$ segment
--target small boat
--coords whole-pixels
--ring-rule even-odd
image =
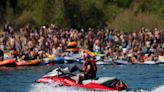
[[[153,65],[158,63],[155,61],[144,61],[143,65],[144,64]]]
[[[76,84],[76,78],[75,74],[72,73],[68,68],[69,67],[61,68],[63,67],[58,67],[60,68],[57,68],[52,71],[41,78],[35,81],[38,83],[46,83],[51,84],[56,83],[60,85],[61,86],[75,87],[80,88],[92,90],[103,91],[119,91],[128,89],[127,83],[126,85],[123,81],[122,81],[114,77],[101,77],[93,79],[83,80],[83,83],[81,84]]]
[[[113,62],[116,63],[118,65],[128,65],[132,63],[130,63],[126,60],[117,60]]]
[[[72,54],[68,54],[64,56],[64,62],[67,63],[80,62],[82,59],[81,55],[77,53],[70,53]]]
[[[106,59],[103,61],[97,61],[96,64],[99,65],[115,65],[114,60],[113,62],[112,58],[108,58],[110,59]]]
[[[64,56],[64,62],[67,63],[72,63],[76,61],[73,57],[68,56]]]
[[[13,59],[7,59],[3,61],[0,61],[0,66],[15,66],[15,60]]]
[[[95,63],[98,65],[109,65],[110,63],[109,62],[99,61]]]
[[[17,66],[32,66],[39,65],[40,61],[38,60],[34,60],[24,61],[25,60],[21,61],[15,62]]]

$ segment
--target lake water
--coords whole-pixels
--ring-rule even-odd
[[[0,92],[83,92],[87,90],[74,88],[68,87],[54,87],[54,85],[40,84],[35,83],[35,80],[39,78],[53,69],[59,66],[68,66],[70,67],[74,65],[74,64],[69,65],[63,64],[65,65],[46,66],[25,67],[0,67]],[[114,76],[128,84],[129,88],[130,91],[145,92],[164,92],[164,65],[118,65],[113,66],[111,65],[99,65],[98,68],[98,76]],[[82,65],[77,65],[80,66]]]

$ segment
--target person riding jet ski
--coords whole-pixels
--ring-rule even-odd
[[[85,52],[83,55],[84,60],[83,65],[83,72],[85,73],[81,74],[77,74],[77,78],[76,83],[78,84],[82,84],[82,82],[83,80],[92,79],[96,78],[97,68],[97,67],[94,60],[91,58],[89,54]]]

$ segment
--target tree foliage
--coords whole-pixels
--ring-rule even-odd
[[[48,24],[53,23],[59,26],[63,26],[80,28],[91,27],[112,26],[118,21],[119,17],[123,16],[129,18],[126,20],[124,20],[125,22],[132,17],[134,17],[133,18],[137,16],[144,15],[143,17],[146,17],[145,14],[151,14],[155,17],[161,17],[159,21],[161,20],[161,19],[164,15],[164,5],[163,7],[164,1],[162,0],[0,0],[0,23],[3,24],[7,22],[10,22],[16,25],[21,25],[30,24],[28,23],[35,25],[44,25]],[[126,14],[129,10],[131,14]],[[157,22],[157,18],[155,18],[156,20]]]

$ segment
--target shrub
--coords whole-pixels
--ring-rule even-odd
[[[110,23],[109,22],[108,27],[113,28],[117,28],[126,32],[130,32],[139,30],[139,28],[143,27],[141,26],[147,27],[151,29],[152,29],[156,27],[160,28],[164,28],[164,18],[163,18],[158,15],[157,15],[150,13],[138,13],[136,16],[133,12],[129,10],[127,11],[126,11],[117,15],[115,19]]]

